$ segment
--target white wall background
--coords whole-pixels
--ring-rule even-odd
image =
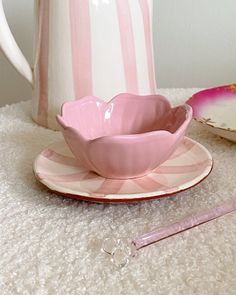
[[[154,33],[156,61],[156,73],[158,86],[163,88],[176,87],[205,87],[236,82],[236,0],[154,0]],[[32,64],[33,16],[33,0],[4,0],[3,2],[6,9],[7,18],[18,43],[28,59]],[[24,79],[18,75],[0,52],[0,105],[31,98],[31,91],[30,87]]]

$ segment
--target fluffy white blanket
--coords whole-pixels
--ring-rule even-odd
[[[44,129],[32,122],[30,114],[31,105],[29,101],[0,108],[0,291],[2,295],[16,294],[25,295],[110,294],[202,294],[236,294],[236,214],[232,213],[216,220],[169,238],[139,251],[139,255],[124,268],[118,269],[110,262],[110,258],[101,251],[101,241],[107,237],[133,237],[174,221],[192,213],[197,212],[236,198],[236,145],[203,130],[193,122],[187,135],[206,146],[214,157],[214,169],[210,176],[198,186],[187,191],[165,199],[134,204],[95,204],[67,199],[51,193],[36,181],[32,172],[32,164],[38,153],[49,144],[61,137],[60,133]],[[175,103],[179,103],[187,99],[197,89],[170,89],[159,91]]]

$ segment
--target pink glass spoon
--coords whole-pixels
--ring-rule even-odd
[[[177,222],[172,224],[150,232],[135,238],[131,240],[131,242],[126,243],[121,239],[117,240],[108,238],[104,240],[102,250],[108,254],[112,256],[111,260],[116,266],[120,267],[124,267],[128,263],[130,258],[136,255],[138,250],[149,245],[189,229],[205,223],[230,213],[236,210],[236,202],[229,202],[201,213],[199,213],[190,217],[183,218],[183,219]]]
[[[176,234],[210,221],[232,212],[236,210],[236,202],[230,202],[232,203],[227,203],[215,208],[209,210],[205,212],[189,217],[183,219],[177,222],[154,231],[148,233],[133,239],[132,243],[133,242],[137,250],[141,248],[149,245]]]

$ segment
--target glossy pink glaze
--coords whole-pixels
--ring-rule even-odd
[[[120,94],[107,103],[95,97],[90,96],[74,101],[65,103],[62,108],[62,115],[56,117],[62,128],[63,134],[66,141],[72,152],[81,162],[86,168],[108,178],[124,179],[144,176],[169,158],[183,138],[186,130],[192,118],[192,110],[190,106],[184,105],[172,108],[167,99],[162,96],[158,95],[141,96],[129,94]]]
[[[213,101],[231,99],[235,99],[236,95],[236,85],[225,85],[227,86],[222,86],[208,89],[200,91],[194,94],[186,103],[192,107],[193,111],[193,115],[196,117],[201,117],[201,112],[204,107],[208,104],[212,104]]]

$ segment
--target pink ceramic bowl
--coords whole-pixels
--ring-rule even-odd
[[[84,167],[101,175],[107,178],[112,178],[121,179],[139,177],[143,176],[151,171],[168,159],[183,138],[186,130],[192,118],[192,110],[190,106],[184,105],[172,108],[167,99],[162,96],[158,95],[141,96],[129,94],[120,94],[107,103],[95,97],[90,96],[74,101],[65,103],[62,108],[62,115],[56,117],[62,128],[64,137],[74,156],[79,159]]]

